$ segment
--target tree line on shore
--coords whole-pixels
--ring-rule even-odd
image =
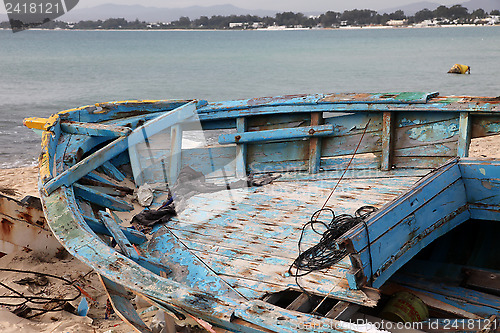
[[[346,10],[343,13],[332,11],[316,16],[307,16],[302,13],[286,12],[278,13],[273,17],[261,17],[253,15],[233,15],[225,16],[217,15],[210,17],[205,16],[192,20],[188,17],[182,17],[178,20],[166,23],[151,23],[139,20],[129,21],[123,18],[112,18],[105,20],[90,21],[90,20],[71,23],[60,21],[52,21],[44,23],[40,28],[51,29],[174,29],[245,29],[266,28],[275,26],[313,28],[318,27],[327,28],[338,27],[344,25],[358,26],[377,25],[384,25],[393,20],[404,20],[404,24],[420,23],[426,20],[437,19],[443,24],[459,24],[476,23],[480,20],[496,15],[500,15],[500,10],[494,10],[488,13],[482,9],[478,9],[471,12],[460,4],[449,7],[442,5],[434,10],[424,9],[411,16],[406,16],[401,9],[389,14],[380,14],[373,10],[365,9]],[[23,23],[12,21],[0,23],[0,28],[9,28]]]

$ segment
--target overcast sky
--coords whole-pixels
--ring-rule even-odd
[[[231,4],[237,7],[248,9],[265,9],[274,10],[278,12],[282,11],[307,12],[324,12],[331,10],[341,12],[345,10],[355,9],[372,9],[376,10],[396,7],[422,1],[423,0],[306,0],[250,0],[178,0],[81,0],[74,9],[93,7],[104,4],[111,3],[127,5],[140,5],[148,7],[182,8],[192,6],[207,6]],[[448,6],[467,1],[465,0],[426,0]],[[0,13],[5,14],[5,7],[0,4]]]
[[[373,9],[377,9],[388,8],[421,1],[422,0],[326,0],[253,0],[159,0],[118,0],[114,1],[92,0],[80,0],[79,6],[84,7],[89,7],[109,2],[124,4],[141,4],[145,6],[168,7],[185,7],[197,5],[202,6],[208,6],[222,4],[231,4],[241,8],[252,9],[265,9],[283,11],[281,10],[302,11],[321,11],[334,10],[339,11],[356,8],[360,9],[364,8]],[[464,1],[456,0],[437,0],[436,2],[448,5]],[[429,0],[430,3],[435,1]]]
[[[248,9],[261,9],[281,11],[309,12],[314,11],[325,12],[329,10],[340,11],[355,9],[372,9],[376,10],[396,7],[407,4],[422,1],[420,0],[324,0],[259,0],[162,0],[83,0],[80,1],[76,8],[93,7],[99,5],[108,3],[125,4],[129,5],[138,4],[145,6],[173,8],[176,7],[180,8],[198,5],[199,6],[207,6],[225,4],[231,4],[238,7]],[[429,0],[427,1],[443,4],[448,6],[454,4],[464,2],[465,0]],[[0,12],[5,12],[4,6],[0,6]]]

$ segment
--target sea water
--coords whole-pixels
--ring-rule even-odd
[[[129,99],[203,99],[214,101],[300,93],[438,91],[443,95],[467,95],[500,96],[500,26],[494,27],[468,27],[405,29],[351,29],[287,31],[25,31],[15,34],[8,30],[0,31],[0,168],[6,168],[33,164],[40,150],[40,138],[22,125],[23,118],[32,116],[45,117],[62,110],[98,102]],[[471,75],[453,75],[445,73],[455,62],[471,66]]]

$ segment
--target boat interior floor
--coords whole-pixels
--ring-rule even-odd
[[[286,175],[268,185],[222,191],[213,193],[201,193],[189,198],[187,207],[168,222],[154,228],[155,232],[149,242],[141,245],[140,250],[160,260],[173,271],[172,277],[189,286],[214,293],[225,294],[228,288],[243,299],[256,299],[285,290],[300,291],[297,282],[308,292],[367,306],[373,306],[377,303],[363,291],[349,289],[346,274],[352,266],[347,256],[330,269],[313,272],[297,279],[288,273],[288,269],[298,255],[298,243],[303,227],[323,205],[338,181],[338,176],[326,179],[317,180],[305,173],[295,173]],[[421,177],[386,173],[360,178],[344,178],[326,205],[337,214],[353,214],[360,207],[370,205],[379,208],[399,195],[414,184]],[[302,239],[302,251],[316,244],[322,235],[309,230]],[[320,218],[330,223],[331,216],[325,216]],[[165,198],[157,197],[156,206]],[[428,171],[422,170],[423,175]]]

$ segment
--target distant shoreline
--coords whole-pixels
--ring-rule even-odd
[[[95,31],[99,32],[112,31],[125,31],[129,32],[138,31],[156,32],[175,31],[205,31],[203,32],[212,31],[307,31],[330,30],[368,30],[391,29],[415,29],[438,28],[448,28],[471,27],[475,28],[480,27],[500,27],[500,24],[494,25],[459,24],[454,25],[446,25],[424,26],[387,26],[383,25],[365,26],[349,26],[333,28],[274,28],[252,29],[55,29],[33,28],[27,29],[25,30],[42,31]],[[0,30],[12,30],[9,28],[0,28]]]

